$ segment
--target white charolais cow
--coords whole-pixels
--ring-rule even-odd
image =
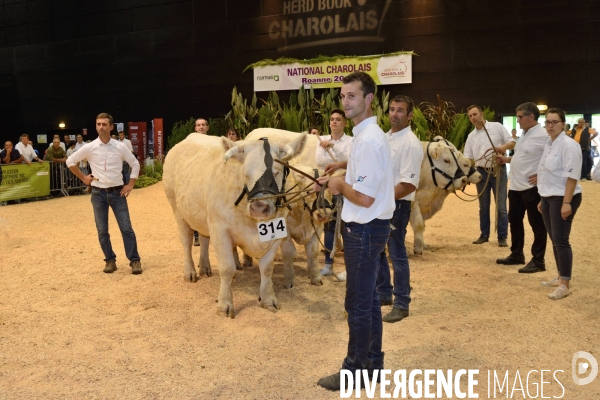
[[[318,212],[312,212],[313,205],[316,200],[316,194],[305,199],[291,204],[292,209],[287,217],[288,227],[288,238],[284,240],[281,246],[281,250],[284,267],[284,288],[293,288],[295,276],[293,264],[296,253],[294,242],[305,247],[308,273],[312,285],[322,285],[318,262],[320,238],[322,234],[325,222],[329,220],[332,211],[322,210]],[[317,168],[315,158],[315,151],[318,144],[318,138],[314,135],[308,135],[303,150],[294,156],[289,164],[312,176]],[[269,128],[259,128],[250,132],[246,139],[259,139],[265,136],[269,141],[292,140],[304,134]],[[290,188],[297,184],[296,190],[309,186],[311,180],[291,170],[288,182]],[[325,195],[330,204],[332,200],[330,192],[326,190]]]
[[[300,135],[293,140],[270,142],[262,140],[246,140],[233,142],[223,137],[213,137],[197,134],[192,134],[169,151],[165,161],[163,180],[166,194],[175,215],[184,252],[184,279],[194,282],[198,279],[191,255],[193,229],[205,238],[210,237],[216,254],[221,281],[217,309],[218,315],[235,317],[231,284],[236,268],[233,251],[237,245],[245,254],[258,259],[261,276],[260,293],[261,306],[273,311],[279,308],[272,284],[273,260],[282,239],[260,242],[257,223],[285,216],[286,208],[277,208],[275,199],[256,200],[268,195],[255,192],[258,187],[270,187],[281,192],[283,183],[283,167],[272,159],[288,160],[301,151],[306,141],[306,135]],[[201,272],[210,276],[210,267],[201,265]],[[244,192],[253,197],[251,202],[239,196]],[[240,198],[240,204],[234,204]]]
[[[460,153],[451,145],[441,142],[422,142],[424,153],[422,164],[419,184],[411,210],[410,222],[414,235],[414,253],[422,256],[424,245],[423,235],[425,227],[424,221],[430,218],[442,208],[445,197],[454,190],[460,189],[470,182],[479,182],[482,178],[478,172],[470,173],[470,160]],[[460,172],[457,173],[457,167]]]

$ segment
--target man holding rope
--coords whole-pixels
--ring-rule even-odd
[[[354,138],[347,163],[347,172],[345,177],[319,178],[319,184],[324,185],[326,181],[333,195],[342,194],[344,198],[342,218],[346,225],[343,231],[345,265],[347,274],[345,304],[349,329],[349,339],[347,353],[341,368],[354,375],[357,370],[366,370],[370,373],[384,368],[384,354],[382,350],[382,319],[379,299],[376,289],[376,283],[381,257],[390,234],[390,222],[395,208],[393,180],[389,142],[384,133],[378,125],[371,108],[376,86],[372,78],[364,72],[355,72],[344,77],[341,92],[341,98],[346,117],[352,119],[355,125],[353,129]],[[339,372],[322,378],[318,382],[319,386],[332,391],[340,390],[343,375]],[[321,186],[315,184],[314,191],[321,191]]]
[[[508,247],[507,241],[508,231],[508,218],[506,205],[507,193],[507,179],[506,164],[495,165],[495,154],[505,155],[507,150],[512,150],[515,146],[515,141],[505,127],[501,123],[485,121],[481,106],[473,105],[467,108],[468,117],[475,128],[467,138],[463,154],[474,161],[475,165],[482,176],[482,180],[476,184],[479,198],[480,237],[472,244],[481,244],[489,241],[490,231],[490,212],[491,192],[493,190],[496,203],[498,243],[500,247]]]
[[[537,186],[537,169],[546,145],[550,140],[547,132],[538,122],[540,112],[536,104],[531,101],[520,105],[516,108],[517,120],[523,132],[515,147],[513,157],[498,155],[497,160],[499,164],[511,163],[511,178],[510,189],[508,193],[509,209],[508,214],[511,236],[511,253],[508,257],[495,260],[498,264],[509,265],[525,264],[524,249],[524,240],[525,234],[523,220],[526,211],[529,223],[533,230],[534,240],[531,249],[533,259],[524,267],[519,269],[519,273],[532,273],[545,271],[545,256],[547,240],[547,231],[542,216],[537,207],[541,200]]]

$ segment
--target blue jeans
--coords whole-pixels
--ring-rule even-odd
[[[380,301],[392,300],[392,290],[394,297],[394,302],[393,306],[397,308],[408,310],[410,301],[410,274],[408,257],[405,245],[405,238],[411,211],[411,202],[404,200],[396,200],[396,207],[390,224],[396,229],[392,228],[388,242],[388,248],[394,272],[394,283],[392,287],[389,265],[384,250],[380,262],[380,267],[377,282],[377,289]]]
[[[99,242],[105,257],[104,261],[116,261],[116,256],[112,249],[108,227],[108,210],[111,206],[123,238],[126,255],[130,262],[140,260],[137,248],[136,237],[131,224],[126,197],[120,196],[120,190],[115,190],[110,192],[94,187],[92,189],[91,200],[93,207],[96,226],[98,233]]]
[[[499,187],[499,193],[496,193],[496,178],[493,176],[490,177],[489,182],[483,193],[479,198],[479,213],[481,236],[488,238],[490,237],[490,212],[491,192],[494,191],[494,198],[498,200],[498,208],[499,212],[498,219],[498,238],[506,239],[508,235],[508,217],[506,204],[507,196],[507,178],[506,165],[500,166]],[[476,168],[482,174],[482,180],[476,184],[478,194],[482,192],[489,173],[482,168]]]
[[[382,334],[382,318],[379,299],[376,289],[376,283],[381,256],[390,235],[390,221],[376,219],[366,224],[347,223],[343,231],[344,249],[344,257],[347,275],[346,288],[345,309],[348,314],[349,338],[347,355],[341,368],[353,371],[360,369],[383,369]]]

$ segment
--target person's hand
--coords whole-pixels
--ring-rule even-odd
[[[566,220],[572,213],[572,209],[571,204],[568,204],[563,202],[561,209],[561,215],[563,220]]]
[[[529,184],[534,185],[532,186],[537,186],[537,174],[536,174],[529,176],[528,179]]]
[[[315,192],[319,192],[321,191],[323,186],[329,179],[329,177],[325,176],[321,176],[323,177],[318,177],[317,180],[319,183],[320,184],[314,183],[313,185],[313,189]]]
[[[86,175],[81,179],[83,183],[87,186],[90,186],[92,181],[95,180],[94,176],[90,174],[88,175]]]
[[[126,184],[128,185],[123,186],[123,187],[120,192],[120,195],[126,198],[133,189],[133,184],[131,183]]]
[[[504,156],[506,152],[506,149],[502,146],[498,146],[500,147],[495,148],[496,153],[499,155],[500,155]]]
[[[344,182],[345,184],[345,179],[346,178],[337,176],[338,177],[333,177],[329,180],[328,187],[330,191],[333,195],[337,195],[341,193],[341,188],[343,184]]]
[[[327,165],[324,172],[326,175],[330,175],[334,173],[336,171],[341,168],[343,168],[344,163],[339,161],[338,162],[334,162]]]
[[[329,141],[324,140],[320,142],[319,145],[325,149],[335,146],[333,145],[336,143]]]
[[[500,165],[501,164],[505,164],[509,162],[510,160],[510,158],[503,155],[498,154],[496,157],[496,163]]]

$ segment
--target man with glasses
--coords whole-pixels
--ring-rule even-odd
[[[511,158],[500,155],[496,157],[500,164],[511,163],[511,181],[508,196],[509,206],[508,215],[511,237],[511,253],[508,257],[497,259],[497,264],[510,265],[525,264],[524,249],[524,239],[525,234],[523,221],[526,211],[534,236],[534,240],[531,248],[532,258],[526,266],[520,269],[518,273],[532,273],[545,271],[545,255],[547,240],[547,232],[542,216],[537,207],[541,199],[537,187],[537,169],[546,145],[550,139],[546,131],[537,121],[540,115],[538,107],[533,102],[526,102],[516,108],[517,119],[523,132],[514,149],[514,154]]]
[[[476,184],[479,198],[480,237],[472,244],[481,244],[489,241],[490,229],[490,213],[491,191],[495,192],[494,196],[497,201],[498,213],[498,241],[499,247],[508,247],[507,241],[508,231],[508,220],[506,208],[507,184],[507,177],[506,166],[502,164],[494,166],[492,159],[493,153],[504,155],[506,151],[514,148],[515,142],[511,135],[503,125],[497,122],[490,122],[485,120],[481,106],[473,105],[467,108],[468,117],[475,128],[468,136],[465,144],[464,155],[472,160],[482,176],[482,180]],[[493,174],[493,167],[499,168],[498,177]],[[498,181],[498,192],[496,192],[496,178]],[[488,179],[488,173],[492,175]]]

